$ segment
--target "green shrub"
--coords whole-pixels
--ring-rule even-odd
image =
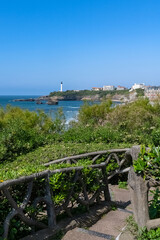
[[[138,226],[135,221],[133,217],[134,216],[129,216],[127,219],[127,227],[126,229],[131,233],[134,238],[134,239],[141,240],[160,240],[160,228],[148,230],[147,229],[146,227],[142,228],[138,228]]]
[[[157,128],[153,130],[152,135],[152,139],[155,146],[156,146],[160,145],[160,128]]]
[[[104,126],[100,126],[96,127],[92,126],[83,126],[82,124],[78,124],[73,127],[69,129],[62,135],[61,136],[62,141],[67,142],[74,142],[81,143],[85,142],[87,143],[94,142],[98,143],[102,142],[107,143],[116,143],[114,142],[120,143],[121,141],[121,134],[115,129],[108,125]]]
[[[64,124],[63,113],[59,110],[54,121],[43,112],[39,111],[38,113],[20,109],[20,108],[8,106],[6,109],[0,109],[0,162],[7,160],[13,160],[18,156],[26,153],[35,149],[39,146],[46,144],[51,139],[55,139],[57,134],[63,132]]]
[[[152,200],[149,201],[149,214],[151,219],[159,218],[160,216],[160,190],[157,188],[156,190],[150,191],[152,194],[152,198],[153,196]]]
[[[145,227],[138,232],[137,240],[160,240],[160,228],[154,229],[152,229],[148,231],[146,227]]]
[[[118,187],[122,189],[127,189],[127,182],[125,181],[121,182],[123,181],[119,181],[118,183]]]
[[[135,160],[133,164],[134,170],[136,172],[143,175],[145,177],[154,178],[155,180],[159,180],[160,178],[160,147],[151,147],[147,152],[145,146],[142,146],[141,149],[141,151],[137,160]]]
[[[92,125],[100,124],[105,120],[106,116],[106,114],[112,111],[111,104],[112,106],[112,101],[108,100],[109,101],[103,102],[100,104],[94,104],[90,105],[87,103],[86,103],[80,108],[78,118],[79,122],[85,125]]]

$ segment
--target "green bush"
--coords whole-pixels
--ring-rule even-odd
[[[139,174],[141,174],[145,177],[153,178],[155,180],[159,180],[160,178],[160,147],[151,147],[147,152],[145,146],[142,146],[141,149],[141,151],[139,155],[137,160],[135,160],[133,164],[134,170],[136,172]]]
[[[160,131],[160,105],[158,102],[153,105],[151,105],[148,99],[140,98],[134,102],[123,105],[120,105],[113,108],[111,106],[111,101],[103,102],[100,104],[91,105],[87,104],[81,107],[78,117],[78,121],[77,125],[85,127],[93,127],[94,133],[98,135],[99,140],[102,139],[102,141],[105,139],[112,141],[120,142],[127,142],[133,144],[147,144],[145,145],[152,144],[159,145],[160,141],[159,139]],[[110,133],[110,137],[107,137],[109,133]]]
[[[82,125],[77,125],[69,129],[62,135],[61,136],[62,141],[67,142],[74,142],[81,143],[85,142],[87,143],[94,142],[98,143],[102,142],[107,143],[116,143],[114,142],[120,143],[121,141],[121,134],[115,129],[108,125],[106,126],[100,126],[96,127],[92,126],[84,126],[81,124]]]
[[[54,121],[43,112],[39,111],[38,113],[20,109],[20,108],[8,106],[6,109],[0,109],[0,162],[7,160],[13,160],[18,156],[26,153],[35,149],[39,146],[46,144],[50,139],[54,139],[57,133],[61,133],[64,128],[64,122],[63,115],[61,111],[58,112],[56,117]]]
[[[137,240],[160,240],[160,228],[154,229],[152,229],[148,231],[146,227],[142,229],[138,232]]]
[[[138,226],[135,221],[133,217],[134,216],[129,216],[127,219],[127,225],[126,229],[131,233],[134,239],[141,240],[160,240],[160,228],[148,230],[147,229],[146,227],[142,228],[138,228]]]
[[[109,101],[103,102],[100,104],[94,104],[90,105],[86,102],[80,109],[79,112],[78,119],[81,124],[88,125],[93,125],[100,124],[106,119],[106,115],[110,112],[112,111],[111,105],[112,107],[112,101],[108,100]]]
[[[160,216],[160,191],[158,188],[155,190],[150,191],[152,194],[152,200],[149,201],[149,214],[151,219],[159,218]]]
[[[157,128],[153,130],[152,135],[152,137],[151,135],[154,145],[156,146],[160,145],[160,128]]]

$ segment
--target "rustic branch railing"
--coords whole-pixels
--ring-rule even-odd
[[[3,227],[4,230],[3,235],[4,240],[8,237],[10,226],[11,220],[15,217],[17,217],[28,226],[31,226],[33,232],[36,229],[52,228],[56,227],[56,216],[60,213],[64,211],[71,217],[71,210],[73,206],[81,204],[89,209],[89,206],[96,202],[105,201],[110,202],[110,195],[108,185],[108,181],[116,175],[119,174],[125,173],[129,171],[132,158],[132,149],[127,148],[125,149],[115,149],[111,150],[88,153],[56,160],[45,164],[46,167],[50,165],[64,162],[71,163],[76,163],[78,160],[86,158],[92,158],[92,165],[87,166],[88,169],[94,170],[98,171],[100,177],[96,180],[99,186],[97,189],[91,191],[87,189],[87,184],[83,176],[83,172],[86,167],[80,166],[74,166],[72,167],[53,170],[47,170],[27,176],[24,176],[17,179],[9,180],[0,183],[1,199],[3,194],[7,199],[9,204],[12,208],[4,220]],[[57,173],[68,176],[72,173],[72,179],[70,179],[72,183],[64,200],[60,204],[56,204],[54,200],[54,194],[50,180]],[[39,220],[36,216],[35,212],[29,214],[26,209],[29,205],[35,210],[42,203],[48,218],[48,226],[44,222]],[[26,189],[27,187],[26,194],[21,204],[17,203],[12,196],[13,189],[19,186],[24,186]],[[43,196],[36,196],[35,198],[36,192],[33,187],[37,187],[39,182],[43,183],[45,190]],[[106,168],[111,160],[116,162],[118,166],[115,171],[107,173]],[[106,159],[102,162],[96,165],[96,162],[100,157],[104,157]],[[75,188],[79,188],[78,192],[75,191]],[[42,194],[42,188],[38,191]]]

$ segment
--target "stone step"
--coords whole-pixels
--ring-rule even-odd
[[[126,219],[130,214],[130,213],[122,211],[117,210],[115,211],[111,211],[107,214],[102,217],[98,222],[88,229],[95,231],[101,232],[102,233],[111,235],[115,237],[117,237],[120,233],[122,229],[126,224]]]
[[[78,228],[76,228],[66,233],[62,240],[93,240],[114,239],[121,233],[122,229],[126,224],[125,219],[131,214],[129,213],[124,211],[116,210],[117,211],[112,211],[107,214],[104,216],[95,224],[88,229]]]
[[[90,240],[102,240],[106,239],[110,240],[113,239],[113,236],[112,236],[98,232],[85,229],[81,228],[76,228],[72,230],[67,232],[63,238],[61,239],[64,240],[87,240],[85,239]]]
[[[118,203],[118,209],[114,211],[111,211],[105,215],[97,222],[89,228],[88,229],[78,228],[72,230],[66,233],[62,240],[95,240],[112,239],[116,239],[117,235],[118,237],[122,231],[122,230],[126,224],[126,218],[130,215],[132,214],[132,207],[130,203],[130,195],[128,190],[124,189],[119,189],[118,186],[111,186],[110,191],[112,196],[112,200]]]

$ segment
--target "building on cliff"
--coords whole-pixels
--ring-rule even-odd
[[[140,83],[140,84],[135,83],[131,88],[130,92],[131,91],[138,89],[145,89],[145,84],[144,83]]]
[[[115,86],[109,85],[105,85],[107,86],[103,86],[103,91],[111,91],[116,89]]]
[[[98,91],[102,90],[102,88],[96,87],[92,87],[92,91]]]
[[[127,88],[122,86],[117,86],[117,89],[115,90],[127,90]]]
[[[145,97],[149,98],[149,100],[157,100],[155,99],[160,98],[160,86],[149,86],[145,88]]]

